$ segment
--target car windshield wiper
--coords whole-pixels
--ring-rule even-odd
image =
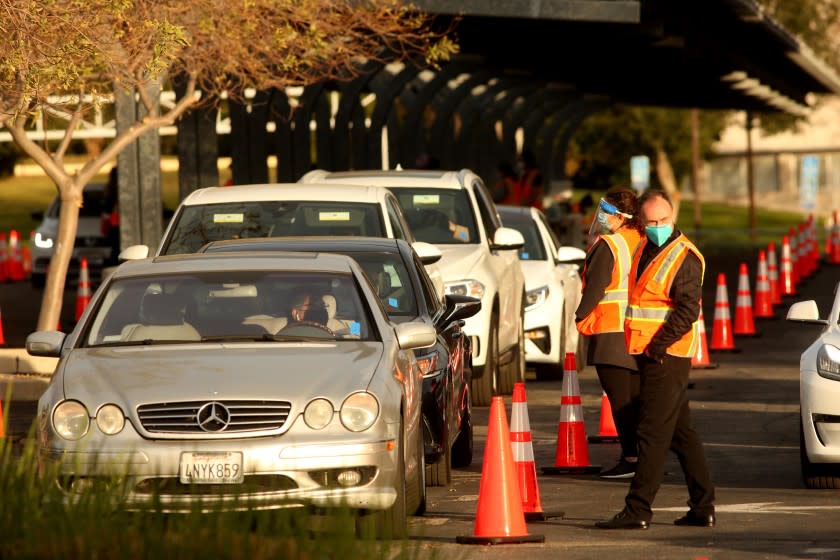
[[[266,333],[255,335],[221,335],[205,336],[200,340],[203,342],[295,342],[334,342],[334,339],[317,337],[293,335],[283,335]]]
[[[143,340],[121,341],[116,341],[87,345],[88,348],[94,348],[124,346],[160,345],[197,343],[198,341],[194,339],[189,340],[185,339],[141,339]]]

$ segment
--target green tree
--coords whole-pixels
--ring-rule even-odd
[[[8,129],[20,149],[42,167],[56,185],[62,201],[56,249],[49,268],[37,329],[53,329],[57,324],[82,201],[82,189],[95,174],[140,135],[174,123],[184,112],[202,103],[211,103],[223,93],[233,99],[241,98],[246,88],[261,90],[307,84],[326,79],[348,79],[358,74],[364,60],[406,60],[422,55],[430,65],[446,58],[457,49],[443,31],[433,31],[431,19],[396,0],[0,0],[0,125]],[[111,99],[116,88],[135,95],[146,111],[146,116],[113,138],[77,172],[70,172],[63,162],[74,130],[93,105]],[[40,115],[67,115],[67,134],[56,148],[36,143],[26,134],[32,119]],[[176,76],[183,80],[186,92],[171,109],[160,108],[149,92],[150,86]]]

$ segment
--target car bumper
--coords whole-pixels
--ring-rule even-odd
[[[807,371],[803,370],[800,377],[800,397],[803,432],[809,460],[814,463],[840,463],[840,397],[840,381],[823,378],[814,370]]]
[[[525,336],[525,346],[526,362],[533,363],[558,363],[562,361],[561,337],[562,331],[561,324],[562,298],[557,298],[552,294],[545,302],[531,309],[526,309],[524,322]]]
[[[126,445],[110,446],[97,452],[82,452],[50,447],[41,448],[41,461],[55,463],[61,475],[70,475],[72,479],[101,482],[108,477],[119,477],[120,487],[127,490],[116,498],[121,508],[140,509],[152,506],[162,511],[175,512],[201,509],[244,509],[310,506],[381,510],[392,506],[396,498],[398,444],[395,439],[351,439],[353,435],[345,433],[344,441],[312,441],[289,444],[287,436],[194,442],[157,440],[144,441],[133,449]],[[233,451],[241,451],[244,480],[241,484],[185,484],[180,481],[181,454],[190,451],[206,453]],[[350,487],[339,486],[336,476],[344,471],[357,471],[361,476],[360,484]],[[71,501],[77,492],[73,486],[64,486],[65,496]]]

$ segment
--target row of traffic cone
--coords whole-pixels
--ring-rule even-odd
[[[485,448],[474,529],[471,535],[458,536],[455,541],[462,544],[499,544],[544,542],[544,535],[528,534],[526,521],[542,521],[552,517],[563,517],[563,512],[546,513],[542,508],[538,485],[526,400],[524,383],[519,382],[514,385],[510,429],[507,422],[502,395],[492,397],[489,417],[487,441]],[[555,462],[554,466],[543,468],[543,474],[580,473],[598,471],[599,467],[590,464],[585,434],[574,352],[565,355],[563,385]]]
[[[30,248],[22,243],[19,235],[16,230],[11,230],[8,237],[5,232],[0,232],[0,282],[4,282],[8,281],[13,282],[23,281],[29,278],[31,274],[32,265]]]

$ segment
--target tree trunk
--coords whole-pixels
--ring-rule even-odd
[[[51,330],[57,330],[62,307],[66,276],[68,272],[76,237],[83,186],[76,183],[77,179],[65,187],[60,189],[61,205],[58,230],[53,253],[48,270],[37,327],[38,331]]]
[[[655,166],[658,180],[663,189],[667,192],[671,199],[674,211],[674,220],[676,221],[679,214],[680,202],[681,197],[671,164],[667,154],[660,146],[656,150],[656,161]]]

